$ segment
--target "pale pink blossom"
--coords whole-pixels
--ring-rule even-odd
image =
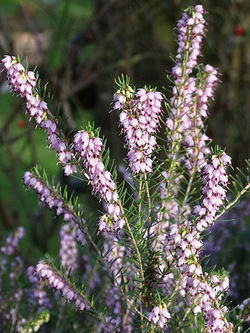
[[[59,272],[55,272],[52,266],[51,266],[43,261],[41,261],[37,264],[36,269],[36,273],[40,279],[46,280],[51,288],[53,288],[61,292],[62,296],[68,301],[73,301],[77,310],[81,311],[86,308],[86,309],[90,309],[89,305],[85,300],[78,292],[73,289]]]
[[[121,111],[120,116],[120,122],[125,136],[128,152],[129,166],[133,174],[152,172],[152,161],[151,156],[157,145],[156,139],[153,134],[157,132],[160,122],[159,117],[162,111],[162,107],[161,105],[163,98],[160,92],[147,91],[146,89],[138,89],[137,93],[134,94],[130,93],[128,98],[126,97],[127,93],[124,89],[123,93],[119,90],[114,96],[114,110],[118,109]],[[120,97],[124,94],[123,98]]]
[[[86,131],[76,133],[71,147],[79,154],[79,161],[83,161],[84,167],[87,171],[91,183],[93,188],[93,192],[105,203],[107,213],[102,216],[99,221],[99,230],[104,232],[117,231],[123,228],[125,221],[122,215],[121,209],[119,205],[119,198],[115,183],[112,179],[112,176],[110,172],[106,170],[101,158],[103,144],[101,139],[92,135],[92,134]]]
[[[42,100],[37,91],[35,73],[31,71],[26,71],[24,67],[18,61],[16,57],[12,56],[5,56],[1,61],[3,65],[3,70],[7,71],[7,80],[11,90],[19,96],[25,99],[26,103],[26,111],[35,121],[37,126],[39,126],[47,132],[49,144],[49,148],[57,150],[58,156],[58,162],[60,162],[65,169],[65,173],[67,176],[77,172],[76,166],[71,163],[72,157],[73,157],[67,143],[62,140],[61,137],[60,132],[57,127],[57,122],[52,115],[49,110],[46,102]],[[64,145],[64,149],[59,149],[62,144]]]

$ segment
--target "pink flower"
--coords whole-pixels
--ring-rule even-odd
[[[81,311],[85,308],[89,309],[89,305],[82,296],[79,295],[67,281],[63,278],[59,272],[55,272],[52,266],[51,266],[43,261],[41,261],[37,264],[36,268],[36,272],[39,278],[47,281],[50,287],[56,289],[56,290],[61,292],[62,296],[66,298],[67,301],[73,301],[75,304],[76,308],[80,311]]]
[[[212,157],[212,163],[206,165],[204,174],[203,179],[203,192],[204,197],[201,205],[197,205],[194,209],[194,214],[199,218],[197,224],[198,231],[199,230],[205,229],[213,223],[216,217],[216,215],[226,198],[226,191],[223,187],[227,186],[228,181],[228,177],[226,173],[226,166],[231,165],[231,159],[226,153],[222,152]]]
[[[130,93],[128,99],[126,96],[127,94],[126,89],[122,89],[123,93],[119,90],[114,96],[114,110],[119,109],[121,110],[120,117],[120,121],[125,137],[128,151],[129,166],[133,174],[152,172],[152,162],[151,158],[152,152],[156,149],[157,143],[155,138],[153,135],[158,129],[160,123],[159,118],[162,111],[161,103],[163,98],[160,92],[147,91],[144,89],[138,89],[137,93],[134,94]],[[131,87],[127,87],[128,91]],[[123,98],[120,97],[124,93]]]
[[[85,225],[85,221],[75,214],[73,209],[68,203],[64,202],[60,195],[56,191],[55,187],[48,187],[43,180],[39,179],[38,176],[29,171],[26,171],[23,178],[24,183],[28,188],[33,187],[36,191],[38,195],[41,202],[48,205],[50,209],[51,208],[56,208],[56,215],[63,215],[64,222],[70,222],[73,229],[77,226],[75,238],[76,237],[77,242],[78,241],[84,246],[86,242],[82,227],[81,229],[79,226]],[[63,229],[67,227],[63,227]]]
[[[116,188],[116,186],[109,171],[105,170],[105,167],[101,159],[103,144],[101,139],[93,136],[93,134],[86,131],[76,133],[73,142],[72,147],[79,155],[79,159],[83,160],[84,167],[87,171],[93,188],[93,192],[98,195],[100,199],[104,201],[106,205],[107,214],[101,217],[99,221],[99,230],[105,232],[115,231],[119,230],[123,227],[125,222],[122,216],[119,204],[119,197]]]
[[[169,319],[171,319],[171,315],[170,314],[165,306],[155,306],[152,310],[148,315],[148,320],[151,321],[156,325],[156,324],[162,329],[166,324]]]
[[[202,6],[197,6],[192,10],[185,12],[182,18],[177,24],[178,36],[178,48],[174,66],[172,72],[172,76],[174,81],[173,96],[170,100],[171,111],[166,123],[169,130],[169,144],[170,154],[175,155],[172,151],[173,147],[177,149],[184,147],[186,154],[184,162],[186,167],[190,173],[197,171],[200,173],[206,164],[206,156],[210,153],[210,149],[206,146],[210,139],[203,133],[204,129],[204,120],[208,115],[207,111],[209,102],[213,97],[218,80],[218,71],[209,65],[206,65],[202,71],[197,67],[198,61],[198,57],[201,53],[202,39],[205,33],[205,21],[203,17],[204,10]],[[194,67],[200,72],[195,78],[194,76]]]
[[[74,272],[77,268],[78,266],[77,261],[78,253],[76,240],[77,236],[77,231],[76,227],[72,229],[72,225],[70,223],[62,225],[62,226],[60,230],[60,252],[59,252],[61,260],[61,264],[68,273],[69,271]]]
[[[48,108],[47,103],[40,98],[36,86],[36,80],[34,72],[30,71],[26,71],[24,67],[18,61],[16,57],[5,56],[1,61],[3,65],[3,70],[6,70],[7,74],[7,80],[11,90],[15,92],[19,96],[26,100],[26,111],[35,121],[37,126],[39,126],[47,132],[50,148],[58,150],[58,161],[62,164],[65,169],[65,174],[69,175],[77,172],[76,167],[71,163],[72,155],[66,143],[60,138],[61,136],[60,132],[57,128],[57,121],[53,117]],[[59,150],[61,145],[65,146],[63,150]]]

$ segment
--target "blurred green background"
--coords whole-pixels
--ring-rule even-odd
[[[167,0],[45,0],[0,0],[0,56],[21,54],[28,62],[32,70],[37,67],[42,83],[48,82],[48,91],[55,96],[53,100],[55,108],[61,102],[61,110],[67,120],[67,129],[74,127],[78,129],[89,120],[94,120],[102,129],[101,134],[107,137],[113,159],[119,162],[125,154],[117,123],[117,114],[109,112],[114,90],[114,78],[123,73],[130,76],[132,85],[140,87],[145,84],[158,87],[161,92],[170,85],[165,75],[174,66],[170,56],[174,56],[177,47],[174,28],[184,9],[189,5],[202,4],[209,13],[206,17],[208,24],[207,37],[204,41],[202,62],[211,64],[220,70],[222,83],[218,87],[214,101],[210,108],[210,118],[208,122],[208,135],[218,144],[227,149],[227,153],[232,156],[234,165],[244,169],[244,160],[250,156],[250,92],[250,0],[195,1]],[[59,226],[52,213],[37,205],[37,199],[34,193],[25,191],[22,182],[23,173],[37,163],[41,165],[51,174],[55,174],[58,181],[62,181],[62,175],[54,153],[46,148],[46,137],[41,130],[34,131],[34,125],[24,113],[23,102],[9,93],[5,81],[5,74],[0,76],[0,95],[1,101],[0,124],[0,221],[1,235],[19,225],[25,225],[30,242],[24,242],[24,247],[29,250],[34,260],[40,259],[41,253],[49,251],[57,253],[58,247],[57,230]],[[80,190],[80,194],[85,201],[85,193]]]

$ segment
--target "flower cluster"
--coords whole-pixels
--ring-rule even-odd
[[[75,150],[79,153],[79,159],[83,160],[84,166],[88,172],[89,178],[93,188],[93,192],[99,196],[106,204],[107,214],[101,217],[99,224],[99,230],[104,231],[108,231],[119,230],[123,228],[125,221],[122,215],[121,209],[119,205],[119,199],[115,183],[112,179],[112,176],[110,172],[106,170],[104,164],[101,159],[101,154],[103,146],[102,140],[98,137],[94,137],[90,132],[85,131],[83,132],[78,132],[74,137],[73,146]]]
[[[37,91],[37,86],[34,72],[30,71],[26,71],[22,64],[18,62],[17,58],[13,56],[6,56],[2,59],[3,69],[7,71],[7,78],[10,89],[19,96],[26,99],[26,112],[29,113],[30,117],[35,119],[36,124],[45,129],[47,132],[49,142],[49,146],[53,149],[57,150],[58,154],[58,161],[62,163],[66,175],[69,175],[77,171],[75,166],[70,163],[73,156],[67,144],[66,140],[62,140],[60,137],[60,132],[57,127],[57,121],[50,113],[46,102],[41,99]]]
[[[3,245],[0,249],[0,319],[0,330],[4,332],[4,327],[7,322],[13,326],[17,332],[22,332],[26,319],[21,317],[20,313],[18,311],[18,306],[20,303],[24,294],[23,288],[21,288],[19,283],[21,274],[23,270],[24,263],[22,258],[18,255],[19,245],[20,240],[24,237],[25,231],[23,227],[18,227],[16,231],[12,234],[8,235]],[[10,294],[5,284],[5,280],[8,281],[8,287],[10,287],[12,291]]]
[[[75,165],[71,163],[70,162],[73,156],[72,152],[69,148],[66,140],[64,140],[60,139],[60,133],[57,128],[57,124],[56,124],[55,120],[45,119],[47,120],[43,120],[40,126],[45,130],[46,130],[48,136],[49,146],[52,150],[56,150],[58,154],[58,160],[63,166],[64,172],[66,176],[68,176],[72,174],[77,172],[77,169]]]
[[[55,207],[57,216],[62,214],[65,222],[70,222],[72,228],[75,228],[78,224],[78,228],[76,230],[77,235],[76,236],[77,241],[83,245],[81,246],[86,246],[86,242],[82,227],[85,223],[84,219],[80,219],[74,212],[74,210],[70,204],[66,203],[56,191],[55,187],[49,188],[46,184],[30,171],[26,171],[24,175],[23,180],[28,189],[31,187],[36,191],[39,197],[40,202],[47,204],[50,209]]]
[[[207,310],[205,318],[207,322],[206,325],[206,332],[211,333],[228,333],[233,332],[233,324],[225,321],[225,315],[227,311],[227,307],[223,307],[222,309],[212,308],[211,308]]]
[[[1,251],[4,255],[9,256],[13,255],[18,247],[19,243],[20,240],[24,237],[25,233],[24,227],[19,226],[15,233],[10,235],[6,238],[5,245],[0,248],[0,253]]]
[[[161,103],[163,99],[162,95],[158,92],[148,91],[144,89],[139,89],[136,94],[133,95],[133,90],[129,85],[124,89],[119,89],[114,96],[114,103],[113,110],[119,109],[121,110],[120,117],[120,121],[125,135],[128,152],[129,166],[133,174],[152,172],[152,161],[151,157],[152,153],[156,148],[157,144],[155,136],[153,135],[159,128],[159,118],[162,111]]]
[[[203,14],[205,11],[201,5],[197,5],[192,12],[185,12],[176,27],[178,31],[178,40],[177,38],[178,46],[176,60],[176,66],[172,70],[172,75],[177,79],[181,79],[185,76],[191,73],[193,69],[197,64],[197,58],[201,53],[202,39],[205,34],[205,25],[206,23]],[[186,63],[184,68],[183,63]]]
[[[115,287],[118,287],[121,283],[122,278],[121,273],[121,269],[123,266],[124,262],[124,258],[126,254],[126,247],[119,244],[119,240],[116,238],[110,237],[106,237],[104,245],[104,249],[103,252],[106,253],[106,260],[109,264],[110,266],[110,270],[111,270],[114,277],[114,283]]]
[[[211,276],[209,280],[206,272],[205,274],[198,260],[199,253],[203,244],[200,240],[200,233],[193,229],[191,224],[185,222],[180,225],[174,224],[169,227],[169,231],[167,239],[167,245],[165,248],[168,260],[171,260],[178,270],[180,274],[180,286],[179,292],[181,296],[186,298],[190,304],[193,304],[193,313],[203,312],[205,317],[208,332],[231,332],[232,324],[226,320],[225,315],[227,308],[225,307],[221,308],[216,301],[221,299],[223,295],[228,289],[229,283],[229,279],[225,277],[221,279],[215,275]],[[216,316],[217,312],[220,312],[220,317]],[[221,331],[216,330],[221,328]]]
[[[189,121],[189,126],[186,130],[186,133],[183,139],[183,144],[186,149],[187,155],[185,162],[186,167],[190,171],[196,170],[200,172],[206,164],[206,156],[210,153],[210,149],[207,145],[207,142],[210,140],[207,135],[204,134],[204,123],[202,117],[206,119],[208,115],[207,113],[209,100],[213,98],[214,93],[218,79],[218,74],[217,70],[210,65],[206,65],[202,74],[203,77],[196,80],[196,88],[193,93],[192,97],[193,105],[193,109],[190,104],[190,110],[186,114]]]
[[[3,69],[7,71],[7,79],[9,83],[11,90],[15,93],[16,93],[21,97],[32,96],[34,86],[35,88],[36,86],[36,80],[34,72],[30,71],[26,72],[22,64],[18,62],[16,57],[6,56],[1,60],[1,61],[3,65]],[[43,113],[41,113],[42,117]]]
[[[55,273],[52,267],[48,264],[43,261],[41,261],[37,264],[36,269],[36,274],[37,272],[39,278],[47,281],[49,286],[61,292],[62,296],[68,301],[71,301],[75,303],[76,308],[80,311],[84,310],[85,308],[89,310],[89,305],[81,295],[70,286],[68,282],[62,277],[60,273]]]
[[[31,187],[38,193],[40,202],[47,204],[50,209],[55,207],[56,211],[56,215],[59,215],[64,214],[64,219],[65,221],[74,220],[74,216],[69,207],[65,206],[64,202],[56,193],[55,188],[53,188],[53,192],[50,188],[48,188],[44,182],[34,175],[31,171],[27,171],[24,175],[23,180],[28,189]]]
[[[51,308],[51,303],[43,287],[43,285],[36,274],[35,273],[35,267],[30,265],[27,269],[27,275],[29,280],[31,284],[31,287],[26,289],[26,294],[28,295],[28,299],[29,303],[32,308],[36,308],[38,312]]]
[[[204,76],[199,78],[199,85],[197,91],[197,107],[199,110],[199,115],[205,118],[208,116],[208,106],[209,100],[213,99],[215,89],[219,80],[218,76],[219,76],[218,70],[212,66],[207,64],[204,68],[204,72],[201,74]],[[199,119],[197,124],[199,126],[203,126],[202,122],[199,117]]]
[[[77,260],[78,254],[77,245],[76,241],[77,235],[76,227],[72,229],[72,225],[69,223],[67,223],[60,228],[60,253],[61,263],[68,274],[69,270],[70,272],[74,272],[78,267]]]
[[[181,224],[172,224],[169,228],[166,240],[166,244],[165,249],[168,260],[173,260],[178,267],[182,267],[182,271],[187,274],[188,272],[193,273],[195,270],[197,275],[200,275],[200,266],[197,267],[193,264],[188,264],[190,258],[197,254],[198,250],[202,247],[202,243],[200,240],[200,236],[197,231],[192,228],[191,224],[186,221]]]
[[[166,122],[167,126],[170,131],[170,142],[172,146],[170,149],[173,155],[176,149],[175,142],[180,141],[185,148],[187,156],[185,160],[185,164],[190,173],[196,171],[201,172],[202,168],[206,165],[206,155],[210,154],[210,149],[206,146],[209,139],[204,133],[204,127],[203,118],[207,118],[208,101],[213,98],[215,88],[218,81],[218,71],[208,64],[204,68],[198,67],[198,74],[193,78],[193,68],[197,66],[197,57],[200,55],[201,44],[205,31],[205,22],[202,15],[204,12],[202,6],[196,6],[191,13],[186,12],[177,25],[179,46],[176,58],[176,65],[173,69],[172,74],[175,84],[173,88],[173,96],[170,101],[171,112]]]
[[[197,205],[194,210],[195,215],[199,218],[196,227],[199,231],[203,230],[211,226],[214,221],[219,210],[223,203],[226,198],[226,190],[223,188],[226,187],[228,183],[228,176],[226,173],[226,166],[231,165],[231,159],[225,152],[212,156],[212,163],[206,165],[203,178],[203,192],[204,198],[201,205]]]
[[[166,327],[166,324],[169,319],[171,319],[171,315],[170,314],[165,306],[159,305],[161,306],[155,306],[152,310],[148,315],[148,320],[153,322],[156,326],[156,323],[161,329],[164,327]]]
[[[194,274],[183,278],[181,285],[185,294],[189,299],[193,305],[193,310],[194,314],[203,313],[206,322],[207,332],[232,332],[232,323],[228,322],[226,318],[227,308],[226,306],[220,306],[219,301],[228,290],[229,285],[229,281],[228,277],[224,277],[220,278],[216,275],[208,277],[205,272],[203,275],[197,276]],[[220,313],[220,316],[218,317],[217,313]]]
[[[106,295],[105,304],[107,308],[111,310],[108,314],[106,312],[105,323],[100,323],[100,330],[106,333],[112,332],[116,331],[118,333],[122,333],[123,331],[117,328],[122,322],[123,308],[121,300],[122,297],[120,293],[119,288],[115,287],[111,287],[110,289],[106,291]],[[124,332],[130,332],[130,330],[126,331]]]

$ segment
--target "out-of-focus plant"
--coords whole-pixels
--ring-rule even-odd
[[[116,167],[110,159],[105,140],[100,137],[100,131],[91,123],[71,137],[64,133],[64,123],[45,101],[45,90],[40,88],[38,77],[22,65],[19,58],[6,55],[2,60],[3,71],[7,72],[7,80],[12,92],[24,99],[27,113],[47,135],[49,147],[57,153],[58,161],[62,166],[65,176],[84,178],[92,194],[100,200],[100,216],[98,222],[85,215],[86,202],[78,203],[75,196],[70,196],[57,185],[38,166],[26,172],[23,178],[26,187],[36,190],[40,202],[54,211],[55,216],[62,216],[64,223],[60,231],[60,250],[58,259],[46,256],[35,267],[29,267],[24,275],[24,261],[17,254],[19,240],[25,235],[21,226],[16,234],[8,237],[1,248],[1,288],[0,325],[4,330],[25,332],[41,329],[59,332],[73,331],[83,332],[231,332],[239,330],[242,320],[247,319],[246,309],[247,301],[234,313],[225,300],[229,286],[229,275],[223,270],[204,268],[202,256],[204,249],[203,235],[208,229],[216,224],[216,220],[249,192],[250,183],[246,176],[241,182],[235,178],[232,197],[228,200],[226,194],[229,184],[228,168],[232,167],[231,158],[218,146],[212,147],[210,138],[205,134],[209,103],[213,98],[219,79],[218,70],[211,66],[198,63],[206,27],[203,7],[199,5],[186,9],[176,27],[178,47],[174,66],[169,77],[172,88],[172,98],[167,100],[164,94],[146,86],[140,89],[133,88],[128,77],[122,76],[116,80],[117,88],[113,98],[113,112],[118,112],[121,130],[125,137],[125,145],[128,151],[124,162],[127,168],[122,182],[118,180]],[[48,295],[45,284],[55,291]],[[165,134],[162,138],[158,133],[162,126]]]
[[[249,199],[243,200],[237,205],[223,214],[217,221],[217,222],[209,231],[204,241],[204,252],[203,254],[209,258],[209,265],[215,265],[219,268],[225,268],[230,274],[230,291],[229,295],[231,300],[235,303],[245,300],[246,292],[250,290],[249,278],[250,274],[249,254],[250,250],[249,237],[249,224],[250,210]]]

